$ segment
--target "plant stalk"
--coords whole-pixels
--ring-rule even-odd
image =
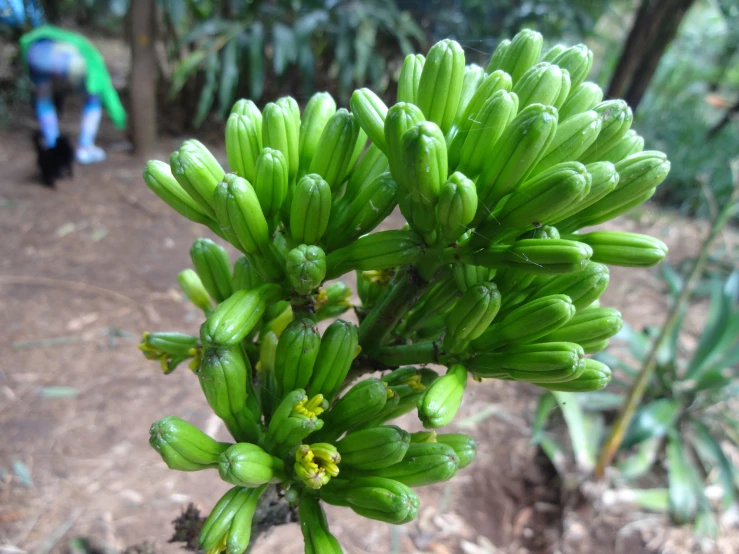
[[[389,346],[380,349],[374,357],[378,361],[386,365],[393,367],[408,365],[435,363],[444,363],[447,357],[440,352],[440,345],[435,341],[425,341],[407,345]]]
[[[600,452],[595,471],[596,478],[602,478],[606,469],[612,462],[621,444],[635,412],[643,397],[646,387],[656,368],[658,352],[662,344],[677,323],[696,281],[702,273],[708,257],[710,247],[734,212],[736,198],[739,187],[735,187],[734,193],[721,212],[715,219],[711,229],[704,242],[678,298],[672,307],[665,322],[648,355],[637,378],[633,384],[607,439]]]
[[[376,306],[369,312],[360,325],[358,331],[359,344],[362,348],[363,354],[372,356],[390,332],[416,301],[423,290],[428,284],[412,266],[407,266],[399,271],[393,280],[388,291]]]

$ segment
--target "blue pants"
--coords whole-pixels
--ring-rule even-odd
[[[27,53],[27,60],[31,79],[36,86],[35,109],[43,137],[47,147],[54,147],[59,134],[58,118],[53,100],[53,87],[55,82],[61,82],[87,94],[82,114],[78,144],[82,148],[94,145],[102,113],[102,104],[99,96],[86,93],[84,85],[86,71],[85,60],[73,46],[48,40],[39,40],[30,46]]]

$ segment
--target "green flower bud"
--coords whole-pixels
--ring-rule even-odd
[[[492,353],[480,353],[469,363],[470,371],[480,377],[509,377],[517,380],[536,381],[550,376],[554,379],[564,379],[575,375],[584,356],[583,349],[577,344],[570,342],[545,342],[541,343],[510,346]]]
[[[265,217],[269,219],[278,214],[288,192],[288,171],[287,162],[283,154],[277,149],[265,148],[257,158],[254,179],[254,189]]]
[[[417,497],[410,488],[395,480],[378,477],[361,477],[350,480],[332,480],[329,485],[320,489],[318,495],[325,502],[332,505],[349,507],[360,516],[367,518],[398,525],[410,522],[416,517],[420,503]]]
[[[564,122],[559,124],[554,138],[531,175],[535,175],[557,164],[571,160],[575,160],[592,145],[601,131],[602,121],[597,112],[590,110],[576,115]]]
[[[402,460],[410,445],[410,434],[396,426],[380,426],[350,433],[335,444],[341,456],[342,464],[357,470],[376,470],[396,464]]]
[[[299,144],[300,122],[299,113],[296,121],[294,111],[288,106],[281,106],[276,103],[268,103],[263,110],[262,135],[263,146],[278,150],[283,154],[287,163],[289,182],[293,182],[297,174],[299,166]]]
[[[464,51],[458,43],[452,40],[445,39],[432,46],[427,55],[422,71],[418,88],[416,103],[423,113],[427,120],[434,123],[445,133],[451,128],[458,106],[461,94],[465,68],[465,60]]]
[[[258,198],[254,190],[247,180],[230,173],[219,186],[217,210],[221,229],[234,241],[234,245],[243,252],[249,254],[269,254],[269,228]]]
[[[455,117],[454,125],[456,126],[460,119],[462,118],[466,108],[478,88],[485,79],[485,72],[483,68],[476,64],[466,64],[462,87],[462,89]]]
[[[324,243],[325,248],[330,251],[347,245],[357,238],[373,230],[388,217],[397,204],[398,186],[390,173],[385,172],[363,186],[356,193],[355,197],[351,202],[333,205],[327,230],[325,234]]]
[[[181,419],[173,416],[168,416],[151,425],[149,443],[160,455],[170,469],[182,471],[196,471],[204,469],[217,467],[220,455],[229,448],[229,444],[215,441],[196,427]]]
[[[577,87],[584,81],[592,67],[593,61],[593,52],[584,44],[579,44],[564,50],[551,61],[569,72],[573,90]]]
[[[205,288],[200,278],[194,270],[190,269],[186,269],[178,274],[178,282],[185,295],[195,306],[208,313],[213,309],[212,301]]]
[[[143,176],[145,183],[159,198],[176,211],[190,220],[211,227],[214,222],[208,210],[200,206],[186,191],[174,177],[168,164],[155,160],[147,162]]]
[[[449,367],[446,374],[433,382],[424,392],[418,402],[418,416],[425,428],[437,428],[442,427],[450,423],[461,406],[463,394],[466,387],[467,377],[467,371],[463,365],[456,364]]]
[[[416,54],[410,54],[405,57],[401,70],[398,82],[397,101],[417,104],[418,98],[418,90],[425,61],[424,55]]]
[[[359,191],[363,190],[365,186],[382,174],[389,171],[389,163],[387,158],[378,147],[372,144],[352,172],[346,186],[345,194],[339,199],[334,202],[334,204],[351,205]]]
[[[520,110],[535,103],[554,106],[562,88],[563,82],[563,71],[559,66],[545,62],[541,62],[528,69],[515,84],[512,91],[518,96],[519,100]]]
[[[498,91],[503,91],[510,92],[512,87],[511,79],[509,75],[502,71],[495,71],[484,78],[464,108],[460,110],[455,118],[454,125],[449,134],[449,144],[454,139],[459,132],[468,131],[475,120],[475,116],[481,111],[483,107],[492,97]],[[518,104],[516,102],[516,112],[518,108]],[[517,96],[513,97],[517,102]]]
[[[224,249],[209,239],[202,238],[194,241],[190,254],[195,270],[203,285],[213,299],[219,303],[230,297],[233,291],[231,278],[230,263],[228,255]]]
[[[465,122],[455,135],[450,144],[449,153],[450,166],[455,167],[466,175],[477,176],[483,167],[487,158],[506,128],[517,114],[518,102],[516,95],[504,90],[499,90],[492,95],[474,115],[470,116],[469,123]]]
[[[220,346],[207,348],[197,374],[207,401],[214,413],[223,420],[232,436],[240,441],[254,441],[258,439],[259,431],[255,415],[249,412],[247,406],[247,390],[251,389],[250,377],[251,369],[248,359],[243,356],[238,346]]]
[[[339,391],[345,380],[353,361],[362,349],[358,345],[357,328],[351,323],[339,319],[332,322],[323,334],[319,351],[315,363],[309,387],[311,394],[321,394],[330,402]]]
[[[352,114],[360,126],[365,132],[369,138],[381,151],[385,152],[386,148],[384,132],[384,124],[388,109],[381,99],[373,92],[370,89],[364,88],[353,91],[350,103]]]
[[[477,445],[475,440],[470,436],[463,434],[437,434],[436,438],[437,442],[452,447],[457,457],[459,469],[465,468],[475,459],[477,452]]]
[[[591,178],[585,167],[577,162],[565,162],[554,166],[525,183],[510,196],[501,209],[478,230],[481,235],[488,236],[495,232],[495,225],[502,229],[529,229],[551,223],[555,216],[559,211],[579,202],[585,198],[590,190]]]
[[[258,288],[248,291],[236,291],[226,300],[220,304],[217,308],[208,318],[201,328],[201,338],[205,344],[219,344],[228,345],[237,344],[246,337],[256,325],[264,312],[267,302],[273,301],[280,293],[280,286],[273,284],[265,284]]]
[[[232,446],[221,454],[218,468],[221,479],[235,485],[254,488],[269,483],[276,483],[285,479],[284,464],[281,460],[269,454],[257,445],[248,443],[239,443]]]
[[[223,171],[219,178],[212,173],[209,167],[210,163],[209,157],[196,148],[183,145],[178,152],[173,153],[170,158],[171,171],[176,180],[192,199],[200,206],[201,210],[211,218],[215,218],[212,202],[213,195],[217,184],[223,177]]]
[[[191,368],[200,362],[201,345],[197,337],[175,332],[159,332],[155,333],[143,332],[142,340],[138,347],[148,360],[159,360],[161,368],[164,374],[170,374],[183,361],[189,358],[194,358]]]
[[[620,141],[625,135],[631,126],[633,119],[633,115],[632,111],[625,101],[621,100],[604,101],[593,109],[600,115],[602,122],[601,132],[591,146],[580,156],[579,160],[583,163],[590,163],[592,162],[599,161],[601,153],[606,152]]]
[[[609,367],[602,363],[592,359],[585,359],[585,371],[577,378],[567,382],[538,384],[543,388],[553,391],[576,392],[590,392],[603,389],[611,381],[611,371]]]
[[[542,56],[541,61],[545,62],[554,63],[555,58],[556,58],[563,52],[568,48],[562,44],[557,44],[552,47]]]
[[[461,263],[454,263],[452,267],[454,278],[458,288],[463,293],[474,286],[486,283],[494,277],[495,271],[484,267]]]
[[[351,471],[351,475],[373,476],[392,479],[410,487],[417,487],[447,481],[455,475],[459,466],[459,461],[453,448],[445,444],[434,442],[410,443],[404,458],[399,462],[386,467],[370,471]]]
[[[305,550],[306,554],[343,554],[343,550],[335,537],[330,533],[325,514],[317,499],[307,495],[300,498],[299,511],[299,520],[305,543]]]
[[[661,262],[667,254],[668,248],[663,242],[656,238],[646,235],[634,233],[611,231],[597,231],[581,235],[572,235],[573,238],[591,246],[593,250],[592,260],[605,264],[629,267],[651,267]]]
[[[489,74],[496,70],[502,70],[510,75],[514,84],[518,81],[529,68],[535,64],[539,57],[541,52],[543,42],[543,38],[540,33],[528,29],[524,29],[516,35],[510,43],[506,45],[504,40],[498,48],[503,50],[499,56],[497,51],[494,53],[487,70]]]
[[[342,183],[349,168],[360,131],[360,127],[353,115],[345,109],[340,108],[327,123],[320,138],[316,152],[313,157],[309,170],[310,174],[318,174],[327,182],[332,190],[336,189]]]
[[[258,156],[262,149],[262,124],[261,113],[258,119],[232,112],[227,121],[225,138],[227,158],[231,171],[253,183],[256,161]]]
[[[523,239],[511,245],[494,245],[485,250],[469,254],[463,254],[459,256],[460,261],[495,269],[507,268],[514,269],[527,273],[549,275],[547,274],[568,273],[578,271],[584,268],[590,260],[592,249],[586,244],[569,240],[558,239]]]
[[[439,195],[439,201],[437,209],[437,216],[441,229],[443,239],[446,244],[453,243],[466,232],[477,210],[477,194],[474,182],[459,172],[454,172],[441,187]]]
[[[552,218],[552,222],[558,224],[571,218],[576,218],[575,215],[594,204],[614,190],[618,184],[619,180],[619,174],[614,165],[609,162],[596,162],[585,166],[591,177],[591,183],[590,192],[580,201],[572,205],[557,212]]]
[[[432,207],[437,203],[440,189],[447,177],[448,172],[446,143],[441,130],[433,122],[421,122],[410,128],[403,136],[401,147],[404,166],[404,176],[400,180],[401,185],[406,188],[412,200],[425,206]]]
[[[397,395],[388,390],[387,385],[378,379],[370,378],[359,382],[351,388],[334,404],[330,410],[323,415],[324,427],[321,437],[340,436],[343,432],[354,428],[376,416],[390,399],[397,401]]]
[[[264,281],[255,268],[246,256],[243,256],[235,262],[233,272],[232,283],[234,291],[243,290],[251,290],[265,283]]]
[[[319,174],[311,173],[300,179],[295,188],[290,215],[290,230],[294,241],[298,243],[315,244],[323,237],[328,225],[331,207],[331,190],[328,183]]]
[[[327,257],[327,279],[334,279],[352,270],[380,270],[389,269],[417,262],[425,252],[425,245],[421,237],[414,231],[390,230],[377,232],[361,237],[348,246],[329,253]]]
[[[501,303],[501,296],[496,286],[492,281],[471,288],[465,292],[455,306],[449,313],[447,319],[447,333],[444,345],[453,353],[461,351],[469,341],[476,339],[487,329],[499,311]]]
[[[601,342],[617,334],[623,326],[623,320],[620,312],[612,308],[588,308],[577,313],[563,326],[541,339],[542,342],[556,342],[560,341],[582,343]]]
[[[290,323],[280,336],[275,362],[275,373],[280,393],[280,397],[290,391],[305,388],[311,377],[320,346],[320,336],[314,322],[307,317]]]
[[[574,315],[576,310],[568,296],[558,294],[537,299],[527,303],[511,312],[499,322],[493,324],[477,339],[473,341],[472,348],[478,351],[492,351],[504,345],[511,344],[525,344],[533,342],[564,325]]]
[[[300,245],[289,252],[286,261],[286,273],[294,289],[300,294],[306,295],[320,286],[325,276],[326,270],[326,260],[324,252],[319,246]]]
[[[402,140],[405,133],[412,127],[418,123],[425,121],[424,115],[418,107],[410,103],[401,102],[391,107],[388,111],[385,121],[384,134],[385,132],[386,154],[391,172],[396,181],[402,186],[405,186],[401,181],[404,177],[406,173],[406,169],[402,152]]]
[[[569,297],[577,310],[582,310],[597,300],[606,289],[609,282],[609,271],[607,266],[591,261],[582,271],[574,273],[555,276],[549,279],[529,297],[528,301],[554,294],[563,294]]]
[[[485,162],[482,172],[477,182],[479,203],[476,217],[473,223],[477,224],[487,217],[501,199],[512,191],[520,184],[524,182],[543,154],[554,137],[557,126],[557,111],[550,106],[535,104],[523,109],[508,126]]]
[[[634,130],[630,129],[619,142],[618,142],[608,151],[599,156],[599,160],[613,163],[617,163],[632,155],[643,151],[644,145],[644,139],[640,136]]]
[[[336,112],[336,103],[330,94],[326,92],[322,92],[314,94],[306,105],[301,122],[299,140],[299,155],[300,177],[307,172],[318,149],[319,142],[324,129],[331,118]]]
[[[559,120],[563,122],[577,114],[593,109],[602,102],[603,96],[603,91],[597,84],[590,82],[584,82],[577,86],[573,86],[567,99],[559,110]]]
[[[225,550],[226,554],[242,554],[248,547],[251,535],[252,521],[260,496],[266,487],[262,486],[255,489],[249,488],[235,487],[228,491],[218,502],[202,526],[199,541],[202,550],[209,554],[217,554]]]

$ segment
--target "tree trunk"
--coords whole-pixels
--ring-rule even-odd
[[[607,95],[611,98],[624,98],[635,112],[668,45],[674,38],[685,14],[695,0],[642,0],[632,27],[626,41],[620,58],[611,80]]]
[[[155,144],[157,131],[156,120],[156,80],[157,76],[154,43],[155,13],[154,0],[132,0],[129,16],[131,49],[131,79],[130,83],[131,99],[131,117],[134,152],[139,156],[144,157],[151,151]]]

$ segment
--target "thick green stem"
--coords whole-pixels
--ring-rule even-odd
[[[400,270],[393,280],[388,291],[380,301],[367,315],[362,322],[358,330],[359,344],[362,348],[363,354],[370,357],[380,346],[390,332],[415,302],[428,283],[418,273],[411,265]]]
[[[709,248],[733,213],[736,206],[734,201],[739,187],[725,207],[715,220],[711,229],[702,246],[698,256],[684,285],[647,357],[639,374],[634,382],[606,441],[601,450],[595,471],[596,477],[601,478],[604,474],[605,470],[612,462],[621,444],[635,412],[641,401],[648,383],[657,366],[657,356],[662,344],[677,323],[692,291],[695,282],[702,273],[709,254]]]
[[[380,349],[374,357],[378,361],[388,366],[397,367],[408,365],[412,365],[434,363],[445,363],[447,356],[442,353],[441,346],[437,341],[422,341],[415,344],[384,347]]]

